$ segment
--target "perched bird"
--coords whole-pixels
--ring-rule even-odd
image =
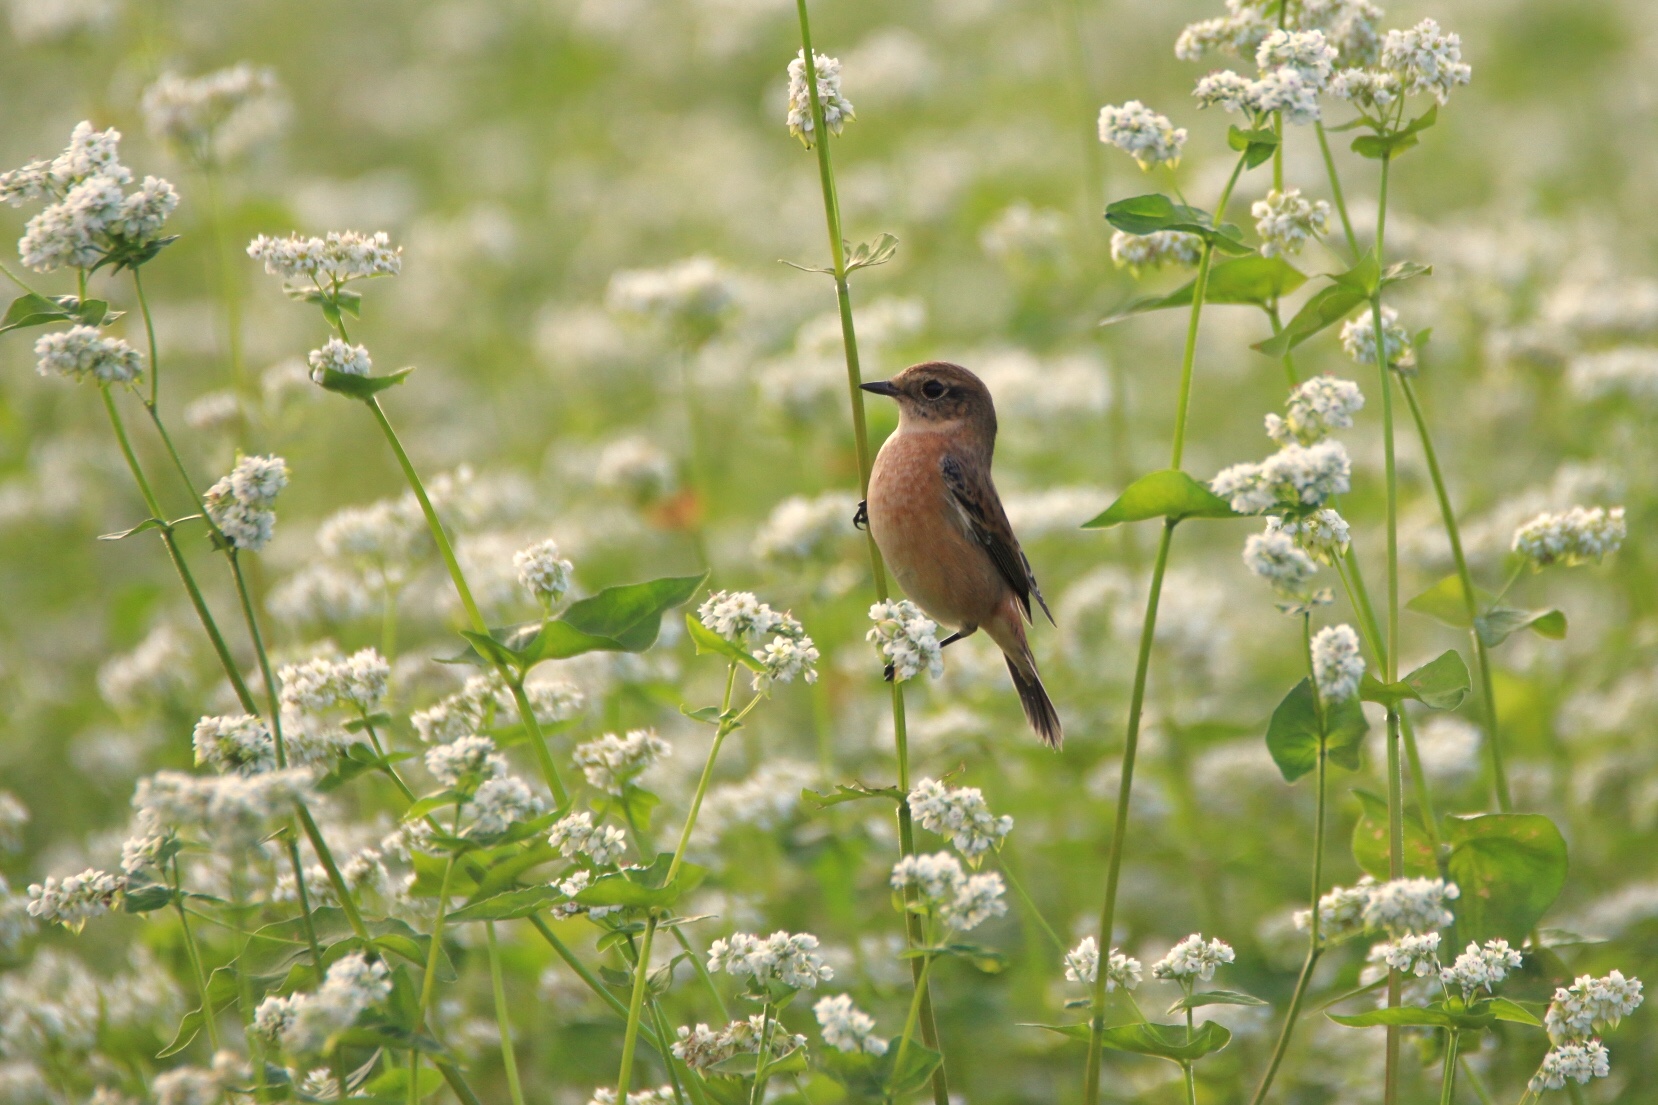
[[[991,468],[997,425],[992,397],[983,382],[964,367],[945,362],[926,362],[909,367],[891,379],[861,384],[864,390],[896,399],[900,410],[899,427],[884,443],[873,465],[867,501],[861,512],[883,557],[902,589],[931,619],[953,630],[943,646],[983,629],[1002,650],[1029,724],[1043,741],[1056,748],[1062,741],[1062,725],[1040,678],[1026,635],[1025,623],[1031,621],[1033,596],[1052,624],[1053,620],[992,482]]]

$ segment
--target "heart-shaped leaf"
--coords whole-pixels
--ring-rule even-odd
[[[1306,282],[1306,276],[1281,258],[1253,255],[1229,260],[1213,266],[1206,282],[1204,300],[1208,304],[1235,304],[1264,305],[1292,292]],[[1113,315],[1101,321],[1101,325],[1109,325],[1148,311],[1189,306],[1195,291],[1195,278],[1166,295],[1140,298],[1129,302]]]
[[[1353,792],[1360,802],[1361,815],[1353,830],[1352,848],[1355,859],[1361,869],[1376,878],[1386,880],[1390,871],[1387,803],[1382,797],[1356,787]],[[1415,806],[1407,804],[1403,818],[1403,858],[1405,875],[1412,877],[1432,877],[1439,873],[1431,841]]]
[[[591,906],[666,907],[700,884],[707,874],[706,868],[690,863],[682,863],[671,883],[666,880],[673,856],[662,852],[649,867],[627,869],[620,872],[601,876],[576,896],[576,902]]]
[[[1106,219],[1111,225],[1129,234],[1143,235],[1164,231],[1175,231],[1193,234],[1203,238],[1215,250],[1234,255],[1254,253],[1254,249],[1241,242],[1241,231],[1229,224],[1216,228],[1209,213],[1197,208],[1175,203],[1162,194],[1150,194],[1111,203],[1106,210]]]
[[[448,914],[446,919],[451,922],[484,921],[496,921],[528,917],[540,912],[551,904],[564,898],[563,893],[551,886],[544,885],[506,891],[478,901],[474,901]]]
[[[1252,169],[1270,159],[1280,144],[1280,139],[1277,133],[1269,127],[1263,127],[1245,130],[1234,125],[1229,128],[1228,137],[1228,144],[1232,149],[1245,153],[1245,167]]]
[[[1168,1025],[1149,1023],[1134,1024],[1105,1029],[1101,1037],[1102,1045],[1110,1049],[1160,1057],[1176,1062],[1192,1062],[1223,1048],[1230,1042],[1231,1034],[1224,1026],[1212,1021],[1206,1021],[1191,1031],[1184,1025]]]
[[[688,634],[698,655],[720,655],[753,671],[765,671],[765,665],[746,650],[707,628],[694,613],[686,613],[685,620]]]
[[[1564,639],[1567,634],[1567,618],[1559,609],[1527,610],[1493,605],[1475,618],[1474,624],[1482,643],[1489,648],[1499,645],[1515,632],[1527,628],[1543,637],[1554,640]]]
[[[1389,684],[1383,683],[1367,672],[1361,681],[1360,695],[1364,700],[1380,703],[1394,710],[1406,699],[1416,700],[1433,709],[1448,710],[1460,705],[1470,688],[1470,678],[1466,665],[1455,650],[1449,650],[1408,674],[1402,680]]]
[[[1461,890],[1456,908],[1459,936],[1480,942],[1499,937],[1518,945],[1542,917],[1563,888],[1568,868],[1567,845],[1552,820],[1540,814],[1486,814],[1447,818],[1445,837],[1452,849],[1447,865],[1449,877]]]
[[[1222,518],[1238,516],[1226,501],[1184,472],[1175,468],[1150,473],[1136,480],[1103,513],[1083,524],[1084,529],[1106,528],[1123,523],[1162,517],[1177,521],[1186,518]]]
[[[1267,747],[1286,782],[1293,782],[1316,768],[1321,735],[1318,707],[1310,680],[1303,678],[1283,699],[1272,715],[1266,735]],[[1358,769],[1362,739],[1369,727],[1358,699],[1351,696],[1341,702],[1328,705],[1323,723],[1327,753],[1332,761],[1351,770]]]
[[[1458,575],[1453,574],[1443,578],[1425,591],[1411,599],[1405,604],[1407,608],[1453,628],[1468,629],[1471,624],[1465,593]],[[1489,607],[1495,600],[1495,596],[1475,586],[1476,607]]]

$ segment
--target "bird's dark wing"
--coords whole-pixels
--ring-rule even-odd
[[[975,475],[957,458],[946,452],[940,459],[941,473],[950,495],[965,517],[969,532],[987,552],[999,571],[1017,596],[1028,620],[1032,618],[1031,597],[1035,598],[1050,622],[1056,624],[1037,583],[1028,560],[1020,547],[988,472]]]

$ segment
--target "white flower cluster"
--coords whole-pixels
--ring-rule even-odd
[[[1256,123],[1278,112],[1291,124],[1304,125],[1320,120],[1318,96],[1329,86],[1338,52],[1321,30],[1274,29],[1262,38],[1254,54],[1259,74],[1254,80],[1230,70],[1217,71],[1200,79],[1193,93],[1202,107],[1219,106],[1228,111],[1244,112]]]
[[[873,1017],[856,1007],[850,995],[844,994],[822,997],[813,1007],[813,1013],[821,1028],[825,1043],[844,1053],[862,1052],[877,1056],[884,1055],[888,1048],[888,1040],[874,1034],[876,1023]]]
[[[1352,428],[1354,415],[1364,407],[1364,395],[1354,381],[1319,373],[1292,389],[1283,416],[1270,412],[1265,419],[1266,434],[1279,445],[1295,442],[1304,445],[1311,445],[1326,437],[1334,430]]]
[[[1330,496],[1350,491],[1351,462],[1345,449],[1339,442],[1326,439],[1308,447],[1292,441],[1262,463],[1239,463],[1222,470],[1210,483],[1211,491],[1229,502],[1233,510],[1247,514],[1261,513],[1279,506],[1321,506]]]
[[[513,561],[519,582],[546,610],[552,611],[568,592],[572,584],[573,566],[569,560],[560,558],[558,545],[554,540],[548,539],[514,553]]]
[[[1292,256],[1300,253],[1309,239],[1322,237],[1329,229],[1330,204],[1325,200],[1310,201],[1303,197],[1298,188],[1288,188],[1283,191],[1271,190],[1265,198],[1252,204],[1251,213],[1256,220],[1256,230],[1262,240],[1261,253],[1265,256]]]
[[[1322,508],[1306,515],[1268,518],[1266,534],[1281,533],[1287,536],[1314,561],[1334,565],[1338,559],[1345,555],[1350,543],[1350,527],[1336,510],[1329,508]]]
[[[253,1029],[261,1036],[291,1053],[305,1054],[320,1051],[330,1036],[351,1026],[362,1012],[387,998],[391,994],[392,985],[386,965],[380,960],[369,961],[361,952],[353,952],[330,964],[322,984],[314,994],[298,993],[286,997],[274,995],[267,997],[255,1011]]]
[[[915,888],[928,912],[934,912],[947,928],[954,931],[968,931],[989,919],[1006,914],[1005,887],[1000,876],[994,873],[966,876],[957,858],[947,852],[905,856],[893,868],[889,884],[895,889]]]
[[[1638,978],[1626,978],[1620,971],[1614,970],[1600,979],[1590,975],[1577,976],[1571,986],[1557,988],[1545,1018],[1545,1025],[1552,1042],[1580,1041],[1617,1025],[1621,1019],[1634,1011],[1643,1001],[1642,984]]]
[[[673,1085],[663,1085],[655,1088],[631,1091],[627,1094],[626,1105],[677,1105],[678,1101]],[[614,1088],[596,1088],[587,1105],[617,1105],[617,1096]]]
[[[790,565],[833,556],[840,538],[852,532],[850,522],[856,507],[856,499],[848,493],[831,491],[814,497],[790,496],[775,507],[754,538],[752,549],[755,556],[762,561]]]
[[[545,811],[545,802],[535,794],[527,782],[516,776],[499,774],[481,783],[472,797],[473,822],[466,832],[473,836],[491,836],[505,832],[511,825],[540,816]]]
[[[815,950],[820,942],[810,933],[792,934],[779,930],[767,938],[739,932],[726,939],[717,939],[710,945],[707,962],[709,971],[727,973],[738,979],[751,979],[754,986],[762,990],[774,981],[798,989],[811,989],[833,978],[833,970]]]
[[[1154,978],[1177,981],[1188,986],[1195,980],[1209,981],[1218,967],[1235,961],[1235,951],[1221,939],[1205,940],[1200,933],[1194,933],[1175,945],[1164,958],[1153,964],[1151,971]]]
[[[1441,982],[1448,988],[1454,985],[1460,990],[1465,1001],[1471,1001],[1476,992],[1483,989],[1489,994],[1505,979],[1510,971],[1518,969],[1522,963],[1522,954],[1511,947],[1505,939],[1491,939],[1482,946],[1475,942],[1470,942],[1463,953],[1458,956],[1451,967],[1443,969],[1440,974]]]
[[[220,848],[250,844],[262,838],[272,821],[291,812],[295,802],[308,798],[314,774],[306,768],[291,768],[248,775],[198,776],[179,771],[163,770],[138,781],[132,801],[139,825],[148,833],[160,834],[168,830],[196,830],[202,840]]]
[[[354,279],[397,274],[401,271],[401,247],[393,247],[385,231],[371,234],[349,231],[329,231],[325,237],[307,237],[295,234],[280,239],[260,234],[247,247],[248,256],[263,263],[266,273],[290,280],[309,279],[320,287],[325,284],[337,288]]]
[[[276,768],[275,744],[270,730],[260,718],[252,715],[233,716],[204,716],[195,725],[192,738],[196,765],[208,766],[221,773],[257,774]]]
[[[1537,1072],[1528,1082],[1530,1092],[1539,1094],[1545,1090],[1564,1088],[1568,1080],[1585,1085],[1593,1078],[1609,1076],[1609,1051],[1601,1041],[1593,1039],[1580,1043],[1569,1043],[1557,1045],[1546,1054]]]
[[[1335,704],[1346,700],[1356,693],[1365,668],[1358,637],[1350,625],[1326,626],[1313,636],[1310,645],[1314,680],[1321,698],[1326,704]]]
[[[42,199],[49,204],[29,221],[18,248],[24,264],[41,273],[66,267],[89,268],[122,247],[141,246],[153,240],[178,203],[178,195],[169,181],[147,176],[138,190],[130,194],[123,191],[134,175],[118,159],[119,132],[113,129],[98,132],[86,120],[74,127],[68,148],[54,159],[35,161],[0,176],[0,198],[14,206]]]
[[[932,678],[939,678],[943,672],[943,655],[937,637],[938,626],[923,614],[917,606],[908,600],[889,601],[872,604],[868,615],[875,625],[866,635],[866,639],[875,644],[885,661],[893,667],[893,681],[902,682],[915,678],[924,671]]]
[[[755,1014],[746,1019],[733,1021],[718,1032],[702,1022],[692,1027],[681,1026],[677,1031],[677,1041],[671,1048],[672,1054],[694,1070],[705,1071],[738,1054],[758,1054],[766,1031],[766,1017],[762,1014]],[[805,1037],[789,1033],[773,1020],[768,1048],[774,1060],[806,1046]],[[630,1103],[634,1095],[629,1094]]]
[[[750,826],[761,831],[771,831],[783,824],[799,808],[801,789],[814,785],[820,777],[820,769],[810,764],[786,759],[774,759],[763,762],[751,776],[739,781],[710,788],[697,824],[699,832],[715,840],[739,826]]]
[[[670,495],[678,487],[674,462],[664,451],[648,439],[637,436],[627,436],[608,443],[599,454],[594,470],[594,484],[600,488],[624,495],[638,504],[647,504]]]
[[[28,888],[27,914],[41,923],[57,923],[78,932],[88,920],[109,912],[117,898],[126,888],[125,877],[91,868],[60,880],[49,876],[43,884],[31,884]]]
[[[660,759],[673,753],[671,746],[656,735],[655,730],[630,730],[625,737],[610,732],[592,741],[578,745],[573,752],[575,763],[581,767],[589,784],[618,796],[643,773]]]
[[[1370,0],[1303,0],[1284,11],[1284,29],[1290,32],[1322,31],[1325,42],[1336,48],[1340,61],[1350,65],[1374,61],[1379,45],[1377,26],[1383,12]],[[1196,61],[1208,52],[1217,51],[1254,59],[1264,67],[1259,57],[1263,43],[1281,29],[1269,6],[1245,0],[1227,0],[1228,15],[1189,24],[1177,38],[1174,53],[1181,60]],[[1274,49],[1272,57],[1285,56],[1289,52],[1281,47]]]
[[[649,316],[681,324],[704,324],[717,320],[735,301],[735,288],[720,263],[706,256],[694,256],[661,268],[619,271],[613,274],[606,293],[606,303],[612,310]]]
[[[1450,924],[1454,917],[1444,904],[1459,897],[1459,888],[1440,879],[1408,878],[1382,883],[1370,876],[1364,876],[1354,887],[1335,887],[1320,898],[1318,905],[1321,939],[1334,941],[1369,931],[1385,931],[1392,935],[1419,934],[1433,931]],[[1308,930],[1311,920],[1310,911],[1302,910],[1293,915],[1296,928]]]
[[[37,360],[37,372],[43,376],[57,376],[79,382],[89,376],[102,385],[130,383],[142,373],[144,361],[143,356],[123,339],[106,336],[94,326],[78,325],[68,330],[45,334],[36,340],[34,350]]]
[[[1200,260],[1202,240],[1197,235],[1179,231],[1158,231],[1140,236],[1117,230],[1112,236],[1110,248],[1114,264],[1137,276],[1145,271],[1171,265],[1194,267]]]
[[[1425,977],[1431,974],[1439,975],[1441,969],[1438,960],[1440,936],[1436,931],[1430,933],[1401,935],[1392,941],[1376,945],[1368,955],[1369,962],[1383,964],[1390,970],[1417,977]]]
[[[1519,527],[1512,538],[1512,550],[1537,569],[1555,565],[1573,566],[1602,560],[1605,556],[1618,550],[1628,533],[1624,508],[1587,508],[1575,506],[1565,512],[1540,514]]]
[[[444,786],[455,787],[465,782],[473,785],[505,774],[508,769],[507,760],[497,752],[495,742],[486,736],[473,735],[460,738],[450,743],[435,745],[427,750],[424,759],[425,767]]]
[[[1099,964],[1098,944],[1093,936],[1083,938],[1076,947],[1065,954],[1063,960],[1066,981],[1092,984],[1097,980]],[[1106,988],[1108,993],[1119,987],[1132,991],[1139,985],[1142,975],[1142,965],[1140,961],[1121,952],[1117,949],[1112,949],[1107,969]]]
[[[979,788],[950,788],[930,778],[922,778],[907,795],[907,802],[913,816],[924,829],[950,838],[953,845],[975,866],[987,852],[999,849],[1014,824],[1013,817],[992,815]]]
[[[269,137],[281,124],[284,114],[280,84],[273,69],[255,67],[245,62],[193,78],[166,71],[144,91],[141,106],[149,133],[204,163],[235,157]]]
[[[1381,41],[1376,68],[1348,68],[1336,73],[1328,90],[1337,97],[1353,103],[1362,110],[1385,111],[1406,95],[1429,93],[1440,104],[1446,103],[1452,88],[1470,82],[1472,68],[1461,60],[1460,36],[1444,32],[1433,19],[1425,19],[1408,30],[1390,30]]]
[[[1160,164],[1178,166],[1187,134],[1184,128],[1175,128],[1167,117],[1153,111],[1136,99],[1118,106],[1109,104],[1101,109],[1098,120],[1099,140],[1131,154],[1143,170],[1149,170]]]
[[[626,850],[626,835],[620,830],[611,826],[597,826],[593,824],[591,813],[584,811],[567,816],[552,825],[548,839],[550,845],[559,850],[564,857],[573,857],[579,854],[586,855],[596,864],[602,866],[614,864]]]
[[[390,665],[375,648],[365,648],[340,661],[318,656],[306,662],[285,665],[278,671],[282,707],[312,713],[320,713],[336,706],[345,706],[366,715],[378,707],[385,696],[390,674]]]
[[[479,732],[487,727],[498,711],[513,709],[514,703],[511,692],[497,673],[491,673],[470,677],[460,690],[411,715],[410,720],[420,740],[426,743],[445,743]],[[567,720],[585,708],[586,698],[579,689],[567,683],[556,681],[525,684],[525,691],[537,720],[544,725]]]
[[[753,689],[763,693],[776,683],[788,683],[801,676],[808,684],[817,680],[816,664],[821,655],[799,622],[786,612],[776,612],[751,593],[718,591],[711,594],[698,609],[698,617],[703,626],[728,641],[750,651],[763,664],[763,670],[754,673]],[[762,647],[757,643],[768,635],[772,639]]]
[[[1287,595],[1299,595],[1316,572],[1317,566],[1309,554],[1303,550],[1291,534],[1273,526],[1270,519],[1268,529],[1262,533],[1250,535],[1246,540],[1242,554],[1245,564],[1254,575],[1266,580],[1278,591]]]
[[[843,94],[841,86],[841,61],[813,52],[812,67],[816,80],[818,98],[826,129],[832,134],[839,135],[847,121],[856,119],[852,103]],[[786,120],[790,134],[799,139],[807,148],[811,148],[815,140],[811,93],[807,80],[805,53],[803,48],[788,66],[789,88]]]
[[[1340,334],[1340,342],[1345,352],[1357,363],[1363,365],[1374,365],[1376,361],[1374,311],[1366,310],[1343,324]],[[1392,307],[1382,306],[1381,312],[1385,341],[1385,353],[1389,367],[1402,370],[1414,367],[1416,359],[1410,335],[1398,321],[1398,314]]]
[[[215,483],[205,492],[203,499],[208,515],[234,549],[257,552],[268,544],[273,534],[276,517],[272,507],[277,496],[288,484],[288,471],[284,459],[276,456],[245,456],[239,459],[233,471]]]
[[[353,345],[333,336],[322,347],[310,351],[308,358],[313,382],[322,383],[327,371],[356,376],[368,376],[372,370],[372,359],[363,344]]]

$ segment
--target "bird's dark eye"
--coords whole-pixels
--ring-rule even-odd
[[[922,385],[922,393],[927,399],[934,400],[940,399],[945,395],[947,388],[940,382],[936,380],[929,380]]]

